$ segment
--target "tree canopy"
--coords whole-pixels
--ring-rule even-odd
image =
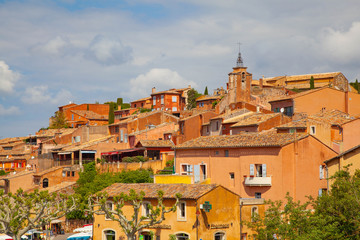
[[[360,239],[360,170],[356,170],[355,174],[351,176],[347,168],[343,170],[339,171],[331,178],[335,180],[328,193],[323,193],[322,196],[316,198],[310,197],[308,201],[304,203],[296,202],[288,195],[286,197],[286,202],[278,201],[268,201],[269,206],[265,213],[264,217],[255,216],[252,222],[246,224],[255,231],[255,237],[260,240],[271,239],[275,239],[274,236],[278,239],[302,240],[309,239],[317,239],[321,240],[334,239],[350,240],[351,239]]]
[[[208,90],[207,85],[204,91],[204,95],[208,95]]]
[[[196,99],[201,96],[201,94],[197,92],[193,87],[192,89],[191,89],[186,93],[188,94],[188,98],[187,109],[190,110],[194,108],[196,108]]]
[[[14,193],[5,194],[1,189],[0,194],[0,232],[9,235],[15,240],[20,240],[22,235],[24,235],[29,229],[38,228],[50,223],[53,220],[61,218],[68,212],[72,210],[76,207],[74,198],[61,194],[55,194],[57,193],[50,194],[46,191],[40,191],[36,190],[31,193],[26,193],[21,189]]]
[[[52,129],[68,128],[69,126],[67,122],[66,117],[64,113],[60,111],[56,111],[58,112],[55,112],[54,116],[51,117],[51,122],[49,128]]]
[[[108,202],[109,196],[105,193],[101,193],[90,199],[90,207],[94,213],[100,215],[104,215],[108,218],[118,223],[129,240],[136,240],[136,234],[143,229],[162,223],[165,219],[165,214],[171,212],[175,212],[178,203],[181,196],[180,194],[176,194],[176,201],[174,205],[168,208],[167,209],[163,203],[163,192],[158,190],[157,205],[153,206],[150,204],[145,205],[149,210],[146,216],[140,213],[141,207],[144,203],[143,200],[145,195],[142,191],[138,193],[131,189],[129,194],[121,193],[120,195],[113,197],[113,202],[114,206],[109,207]],[[126,216],[122,210],[125,205],[130,206],[133,210],[133,216]]]
[[[314,78],[315,77],[311,76],[310,81],[310,89],[314,89],[315,87],[314,82]]]

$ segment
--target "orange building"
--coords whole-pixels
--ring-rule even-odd
[[[300,75],[285,76],[281,76],[269,78],[264,78],[263,80],[266,84],[274,86],[280,86],[285,87],[289,89],[299,89],[301,90],[310,89],[310,80],[313,76],[315,88],[320,88],[325,86],[329,86],[336,87],[343,91],[348,91],[348,81],[344,75],[340,72],[331,72],[329,73],[320,73]]]
[[[200,111],[188,117],[183,118],[179,120],[179,134],[176,140],[177,144],[199,137],[200,135],[201,137],[203,124],[209,122],[211,118],[212,118],[218,115],[213,111]]]
[[[312,136],[306,134],[280,133],[273,131],[268,131],[261,133],[244,133],[240,135],[211,136],[194,139],[179,145],[175,146],[176,166],[176,173],[183,175],[192,175],[200,181],[209,178],[212,183],[220,184],[226,187],[245,198],[262,198],[276,200],[282,200],[288,191],[296,200],[305,201],[307,195],[317,196],[319,191],[326,188],[326,177],[323,173],[325,170],[323,161],[335,156],[335,152]]]
[[[242,132],[260,132],[262,131],[271,129],[275,127],[291,121],[291,118],[288,117],[280,113],[273,113],[269,114],[259,113],[255,113],[244,117],[230,127],[230,134],[238,134]],[[223,133],[224,135],[224,131],[223,129]],[[222,127],[225,128],[225,126]]]
[[[64,113],[66,119],[70,126],[71,127],[76,128],[83,125],[104,125],[108,124],[109,104],[82,104],[78,105],[73,103],[59,107],[59,111]],[[51,117],[50,120],[51,123]]]
[[[196,108],[200,110],[209,110],[214,109],[216,104],[215,103],[219,102],[221,98],[221,96],[220,95],[216,96],[206,96],[205,95],[198,97],[196,100]],[[215,105],[213,105],[214,103]]]
[[[295,114],[305,115],[309,115],[314,114],[322,110],[327,109],[335,109],[352,115],[356,115],[360,114],[360,95],[356,93],[350,92],[344,92],[333,88],[327,87],[322,87],[324,88],[315,89],[307,91],[292,95],[279,97],[274,99],[270,101],[272,111],[277,112],[283,111],[284,114],[291,117]]]
[[[105,189],[109,196],[109,204],[112,205],[113,197],[123,192],[127,193],[132,189],[138,192],[143,191],[145,195],[143,201],[141,208],[141,213],[145,218],[147,215],[147,204],[157,205],[157,191],[161,189],[164,193],[163,200],[164,205],[168,208],[175,204],[175,194],[179,192],[182,196],[175,212],[167,213],[162,223],[151,227],[142,229],[138,234],[137,239],[149,240],[152,233],[155,239],[169,239],[170,235],[174,235],[177,240],[199,239],[230,240],[236,240],[240,239],[240,204],[238,195],[221,186],[211,185],[187,184],[148,184],[144,183],[136,184],[128,184],[116,183]],[[93,234],[94,239],[109,239],[113,240],[125,238],[126,236],[117,222],[108,219],[103,215],[94,215]],[[133,209],[131,205],[125,202],[123,209],[125,215],[129,220],[133,213]]]
[[[140,108],[151,109],[152,106],[151,101],[151,97],[147,97],[145,98],[139,99],[131,102],[130,105],[131,103],[131,108],[138,109]]]
[[[360,119],[345,113],[338,110],[324,110],[308,117],[307,126],[308,132],[315,137],[334,150],[338,153],[344,152],[353,147],[357,146],[360,142]]]
[[[136,108],[130,108],[126,109],[123,109],[115,111],[114,112],[114,123],[116,123],[125,119],[135,113],[138,109]]]
[[[274,128],[276,128],[278,133],[295,133],[293,132],[300,133],[306,133],[307,131],[307,120],[306,118],[302,118],[300,119],[294,120],[288,123],[287,123]]]

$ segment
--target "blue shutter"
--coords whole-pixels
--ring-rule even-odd
[[[319,189],[318,193],[320,198],[322,195],[322,189]]]
[[[255,168],[254,164],[250,164],[250,176],[254,176],[255,175],[254,172],[254,168]]]
[[[267,170],[266,169],[266,164],[262,164],[262,177],[266,177]]]
[[[194,165],[194,181],[195,183],[200,182],[200,165]]]
[[[324,179],[324,169],[322,165],[320,165],[319,168],[319,173],[320,179]]]
[[[121,129],[120,132],[121,132],[120,137],[121,142],[123,142],[123,129]]]

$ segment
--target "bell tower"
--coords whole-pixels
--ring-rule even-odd
[[[240,50],[240,43],[239,46],[239,51],[236,64],[236,67],[233,67],[233,71],[227,75],[229,75],[228,89],[229,93],[229,103],[246,102],[250,102],[250,93],[252,77],[252,74],[247,72],[247,67],[244,67],[243,61]]]

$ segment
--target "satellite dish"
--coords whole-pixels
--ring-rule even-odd
[[[281,108],[280,111],[282,114],[284,112],[284,108]]]

